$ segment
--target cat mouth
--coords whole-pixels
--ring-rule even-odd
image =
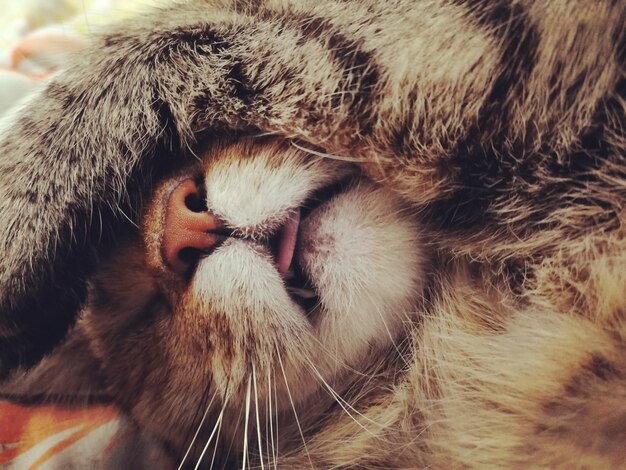
[[[309,316],[320,303],[320,296],[314,282],[298,260],[303,249],[301,241],[307,233],[303,222],[321,206],[329,202],[336,196],[344,192],[352,184],[353,175],[341,179],[312,193],[301,205],[289,211],[283,223],[269,236],[256,238],[248,234],[247,231],[229,227],[211,215],[207,220],[216,220],[215,226],[205,234],[211,237],[207,243],[207,247],[191,246],[178,250],[176,262],[183,267],[179,270],[188,281],[192,279],[200,261],[213,253],[226,241],[230,239],[248,240],[265,247],[273,258],[276,269],[282,278],[287,292],[293,301],[302,307]],[[197,183],[188,183],[189,190],[183,193],[185,207],[195,214],[208,214],[206,206],[202,202],[202,191]]]
[[[298,208],[292,211],[287,220],[278,231],[276,235],[270,239],[270,248],[274,256],[277,268],[284,280],[287,291],[292,299],[298,304],[309,314],[320,304],[320,296],[316,289],[315,284],[305,273],[302,267],[298,264],[296,254],[299,248],[299,240],[301,236],[301,224],[312,212],[344,191],[351,179],[344,179],[317,191]]]

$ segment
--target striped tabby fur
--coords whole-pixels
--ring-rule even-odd
[[[356,161],[365,175],[398,193],[416,209],[429,237],[434,260],[402,363],[384,367],[384,379],[354,397],[357,420],[337,409],[306,436],[307,448],[292,450],[280,461],[284,468],[360,468],[622,467],[626,465],[626,51],[626,6],[620,1],[445,0],[347,1],[243,1],[193,0],[110,28],[3,128],[0,149],[0,370],[4,375],[19,365],[31,365],[63,337],[85,297],[85,282],[117,236],[136,215],[153,178],[176,161],[190,161],[200,144],[217,135],[273,134]]]

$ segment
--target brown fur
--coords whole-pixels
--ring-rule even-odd
[[[285,468],[374,468],[623,467],[626,463],[626,300],[625,209],[626,9],[620,2],[460,1],[386,2],[194,2],[127,23],[101,37],[88,52],[43,91],[36,106],[27,107],[0,142],[1,251],[0,282],[1,370],[31,361],[61,335],[80,302],[84,277],[95,266],[94,241],[102,226],[118,240],[123,224],[107,207],[131,207],[144,219],[139,198],[160,173],[173,177],[167,162],[221,133],[268,134],[297,139],[298,145],[355,162],[362,174],[399,195],[419,213],[419,238],[433,257],[406,330],[397,338],[402,348],[378,347],[356,376],[346,375],[332,383],[351,405],[345,410],[321,392],[300,402],[306,449],[288,412],[279,462]],[[172,351],[155,345],[193,337],[206,325],[158,316],[163,303],[125,307],[156,292],[180,296],[180,289],[159,266],[153,250],[142,251],[137,239],[114,247],[96,278],[106,293],[93,291],[89,308],[112,313],[90,324],[91,349],[101,363],[125,365],[105,372],[111,394],[142,424],[171,444],[196,423],[185,403],[162,407],[156,391],[177,385],[200,397],[216,377],[236,370],[244,392],[251,352],[238,343],[227,320],[214,316],[206,337],[216,333],[217,342],[179,342]],[[225,431],[240,440],[238,411],[246,396],[238,386]],[[120,307],[146,315],[122,327],[106,323]],[[199,376],[185,357],[222,357]],[[39,306],[69,290],[78,294],[46,311]],[[38,323],[54,325],[56,334],[43,334]],[[296,389],[308,383],[293,370]],[[160,217],[151,200],[148,219]],[[150,273],[146,281],[133,278],[137,271]],[[159,235],[143,225],[147,238]]]

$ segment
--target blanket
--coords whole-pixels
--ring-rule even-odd
[[[73,408],[56,405],[27,405],[0,400],[0,467],[10,470],[39,469],[97,468],[103,469],[138,468],[165,469],[168,461],[157,445],[145,437],[112,406],[95,405],[82,408]]]
[[[72,55],[81,50],[88,42],[86,38],[100,29],[102,25],[134,15],[156,2],[148,0],[130,0],[122,2],[118,0],[32,0],[23,2],[9,2],[3,6],[3,11],[0,17],[0,117],[8,112],[24,98],[37,89],[44,80],[65,66],[71,59]]]

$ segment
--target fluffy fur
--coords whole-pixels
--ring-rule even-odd
[[[299,145],[352,162],[367,182],[351,196],[369,208],[379,191],[390,191],[419,214],[419,225],[412,221],[430,258],[426,286],[413,298],[411,322],[393,342],[385,342],[355,370],[371,380],[340,379],[341,405],[303,406],[303,448],[297,438],[282,447],[278,462],[286,467],[343,467],[623,467],[626,461],[626,351],[626,241],[623,226],[625,211],[626,8],[619,2],[457,1],[453,0],[366,2],[188,2],[122,25],[99,38],[68,70],[56,77],[4,132],[0,145],[0,242],[1,370],[33,362],[62,336],[84,297],[85,279],[124,229],[123,211],[134,220],[142,218],[141,197],[152,193],[149,183],[170,172],[172,162],[185,162],[219,134],[270,134],[297,139]],[[266,197],[230,208],[224,194],[206,195],[245,230],[276,200],[271,184]],[[271,263],[244,247],[230,247],[233,261],[248,256],[263,279],[272,279]],[[238,174],[237,160],[207,174],[221,186]],[[243,387],[253,361],[243,361],[233,370],[208,369],[213,376],[234,374]],[[299,341],[305,325],[272,325],[270,315],[265,325]],[[336,171],[298,168],[294,173],[310,181]],[[117,399],[133,412],[133,403],[122,396],[142,388],[138,385],[115,389]],[[193,374],[178,366],[171,384],[193,383]],[[134,418],[157,431],[169,421],[155,424],[156,411]],[[279,160],[276,185],[282,188],[291,165]],[[324,219],[338,218],[334,230],[348,219],[337,204]],[[197,274],[211,278],[225,271],[218,265]],[[274,224],[298,196],[287,205],[272,208]],[[353,327],[338,322],[324,338]],[[109,381],[134,377],[132,371],[107,376]],[[127,262],[144,269],[145,260],[128,255]],[[108,297],[134,301],[124,289]],[[382,301],[387,319],[398,308]],[[365,315],[363,338],[376,315]],[[342,357],[350,363],[354,345],[347,345]],[[140,293],[154,288],[151,282],[135,286]]]

